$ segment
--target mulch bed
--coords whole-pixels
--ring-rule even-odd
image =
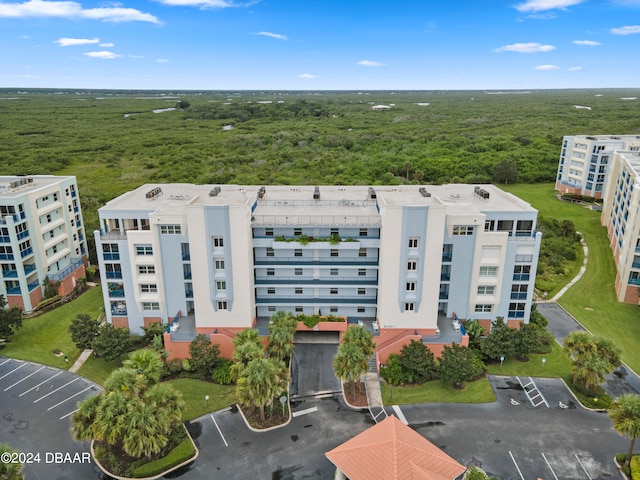
[[[343,385],[345,396],[346,401],[351,405],[357,407],[368,407],[368,401],[364,382],[357,382],[355,385],[355,398],[352,392],[352,385],[348,383],[344,383]]]
[[[261,421],[258,407],[252,407],[242,406],[242,412],[250,425],[254,428],[259,429],[264,429],[285,424],[289,419],[288,405],[285,405],[284,414],[283,416],[282,405],[274,403],[272,410],[269,406],[265,406],[265,420]]]

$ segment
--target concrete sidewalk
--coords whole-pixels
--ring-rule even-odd
[[[89,349],[85,349],[81,354],[80,356],[69,369],[68,371],[72,373],[76,373],[79,369],[86,361],[91,355],[93,350]]]

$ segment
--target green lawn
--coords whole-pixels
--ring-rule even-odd
[[[582,232],[589,248],[589,259],[586,273],[558,302],[592,333],[608,337],[615,341],[623,350],[623,359],[635,372],[640,372],[640,349],[637,344],[640,337],[640,310],[637,305],[623,304],[616,301],[614,287],[616,275],[616,269],[605,228],[600,225],[600,214],[579,205],[558,201],[553,196],[553,184],[539,184],[537,185],[514,185],[503,187],[507,191],[511,192],[532,204],[542,215],[559,218],[570,218],[575,224],[577,229]]]
[[[0,355],[49,365],[65,369],[71,366],[81,353],[71,340],[68,328],[72,319],[82,312],[88,314],[93,318],[97,318],[103,309],[103,299],[101,289],[97,287],[89,290],[76,299],[56,309],[34,318],[25,320],[22,327],[11,338],[4,348],[0,349]],[[55,356],[54,351],[63,352],[60,356]],[[64,355],[68,356],[68,365],[64,360]]]
[[[184,399],[187,405],[187,408],[183,415],[183,420],[190,420],[201,416],[209,412],[212,412],[236,403],[235,392],[235,388],[232,384],[230,386],[215,384],[194,379],[180,378],[167,382],[182,393]],[[209,396],[208,404],[204,397]]]
[[[104,382],[112,371],[122,366],[121,360],[115,360],[111,362],[107,362],[103,359],[91,355],[78,371],[78,374],[90,379],[103,386]]]
[[[487,365],[487,373],[495,375],[519,376],[554,377],[563,377],[570,373],[571,369],[571,362],[557,342],[552,342],[552,353],[542,355],[538,354],[530,354],[528,362],[522,362],[510,357],[506,358],[502,366],[498,363],[494,363]],[[542,363],[542,358],[545,358],[545,364]]]
[[[467,382],[464,389],[460,390],[454,389],[449,382],[438,380],[431,381],[421,385],[415,386],[405,386],[393,387],[393,394],[391,385],[381,382],[383,403],[389,405],[432,403],[481,403],[494,402],[496,398],[492,388],[487,378],[483,378],[473,382]]]

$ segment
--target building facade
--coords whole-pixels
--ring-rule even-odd
[[[618,301],[636,304],[640,303],[640,214],[638,207],[640,203],[640,151],[620,151],[613,154],[609,175],[604,197],[601,221],[607,230],[617,270],[615,288]]]
[[[600,135],[592,136],[578,135],[576,136],[564,136],[556,180],[556,190],[563,194],[570,193],[593,197],[599,199],[603,197],[607,178],[607,174],[613,153],[617,150],[640,151],[640,135]]]
[[[7,176],[0,177],[0,263],[2,268],[0,290],[10,307],[17,307],[27,312],[32,311],[43,298],[45,276],[51,283],[57,283],[58,294],[64,295],[70,292],[84,275],[87,262],[87,246],[76,180],[73,176],[38,176],[25,177]]]
[[[513,325],[529,319],[541,234],[536,232],[537,211],[525,202],[493,186],[476,187],[468,185],[373,187],[344,186],[219,186],[170,184],[142,186],[111,201],[99,210],[101,230],[94,232],[108,322],[136,333],[153,321],[169,322],[187,316],[193,317],[193,333],[233,332],[252,326],[279,311],[339,316],[374,326],[381,339],[401,338],[405,333],[417,336],[438,335],[443,319],[477,319],[487,325],[500,316]]]

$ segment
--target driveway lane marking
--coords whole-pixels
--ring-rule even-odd
[[[92,388],[94,387],[92,386],[90,386],[86,388],[62,401],[55,405],[47,409],[47,411],[49,411],[58,406],[75,397],[79,395]]]
[[[224,442],[226,447],[228,447],[229,446],[218,425],[212,413],[210,416],[214,423],[220,435]]]
[[[60,371],[54,375],[46,380],[35,386],[26,391],[19,395],[19,397],[21,397],[26,394],[37,388],[51,380],[62,373],[64,372],[62,371]]]
[[[543,452],[541,452],[541,454],[545,461],[547,465],[551,471],[555,479],[555,480],[559,480],[549,462]]]
[[[508,452],[520,476],[521,480],[525,480],[519,467],[515,460],[513,455],[511,451]]]
[[[592,478],[588,472],[587,471],[577,454],[574,454],[575,457],[578,461],[581,467],[587,476],[588,478],[588,480],[592,480]]]
[[[3,379],[12,373],[23,367],[27,365],[27,362],[24,362],[13,370],[9,372],[1,377],[0,378],[1,381]]]
[[[67,383],[53,391],[34,401],[33,403],[36,403],[45,398],[49,396],[67,386],[73,383],[79,379],[79,377],[76,377],[76,378]]]
[[[11,361],[10,357],[9,359],[8,359],[2,363],[1,362],[0,366],[2,366],[7,363]]]
[[[310,408],[292,413],[292,417],[294,417],[294,418],[299,416],[312,413],[318,411],[317,406],[316,408],[315,406]]]
[[[13,384],[5,389],[4,390],[5,392],[13,387],[18,384],[32,376],[40,371],[45,368],[43,365],[42,367],[23,378],[17,382]]]

